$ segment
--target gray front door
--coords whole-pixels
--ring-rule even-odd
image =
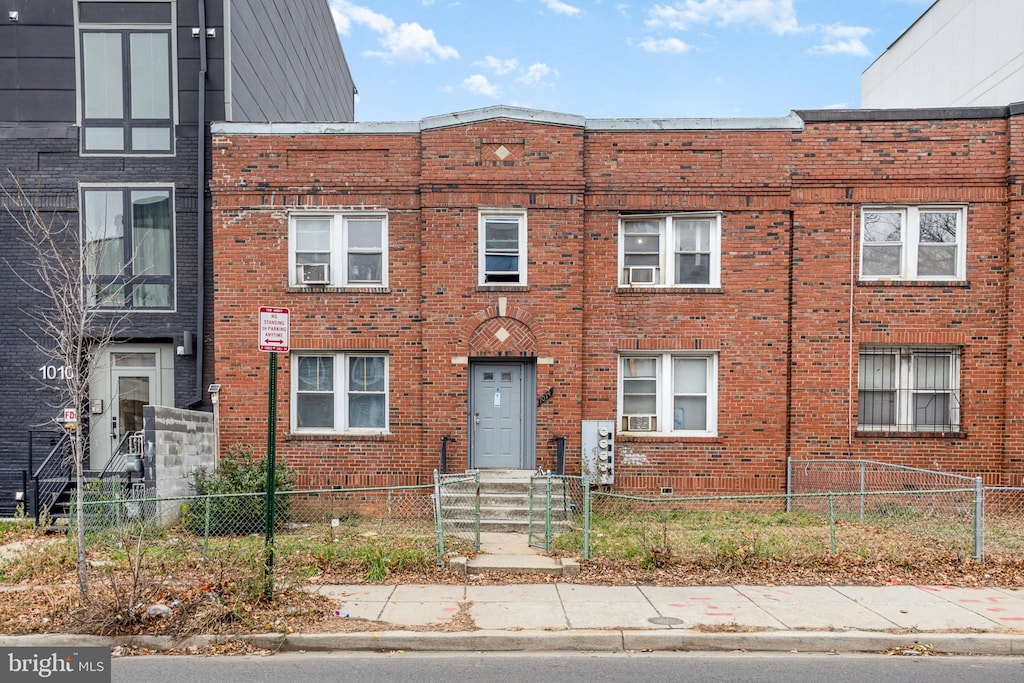
[[[526,467],[523,446],[527,412],[524,405],[524,366],[520,364],[498,363],[473,364],[471,406],[470,414],[472,433],[472,465],[477,468],[510,468],[517,469]]]

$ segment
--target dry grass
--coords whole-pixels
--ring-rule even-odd
[[[334,616],[334,602],[305,590],[320,584],[401,583],[518,583],[568,580],[509,574],[459,577],[435,565],[435,540],[428,525],[398,527],[353,519],[344,526],[304,525],[276,537],[273,600],[265,599],[263,539],[259,536],[212,538],[208,542],[181,530],[95,535],[89,546],[91,597],[86,603],[78,599],[73,545],[63,536],[40,537],[31,528],[0,529],[0,537],[8,541],[29,539],[15,558],[0,563],[0,632],[11,634],[69,632],[117,635],[147,634],[181,636],[208,633],[367,631],[387,629],[390,625]],[[989,548],[988,561],[979,565],[964,552],[963,537],[931,518],[883,524],[837,523],[836,553],[831,552],[831,530],[808,517],[693,517],[697,524],[633,517],[594,524],[595,559],[583,563],[582,572],[568,581],[598,585],[658,584],[663,585],[843,585],[932,584],[966,586],[1024,586],[1024,557],[1014,539],[1024,538],[1024,522],[1011,515],[995,524],[1006,544]],[[435,629],[473,630],[471,620],[457,618]],[[171,618],[147,616],[146,609],[155,604],[171,607]],[[569,554],[577,538],[572,533],[560,538],[562,554]],[[462,554],[471,549],[464,545],[453,548],[449,549]]]

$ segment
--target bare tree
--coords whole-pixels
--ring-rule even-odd
[[[91,301],[92,295],[102,283],[98,283],[94,265],[102,258],[94,250],[105,241],[96,240],[87,252],[76,223],[71,223],[56,212],[45,214],[26,192],[16,176],[11,172],[9,186],[0,186],[7,211],[18,227],[17,241],[26,249],[27,260],[14,263],[5,258],[7,264],[29,291],[43,303],[22,311],[38,329],[39,335],[28,334],[40,353],[65,370],[58,378],[57,390],[52,404],[56,423],[62,407],[74,407],[80,417],[87,414],[90,384],[97,370],[96,351],[113,342],[126,323],[126,312],[100,310]],[[71,463],[77,488],[76,505],[79,588],[83,601],[89,598],[83,499],[87,450],[84,431],[75,427],[70,434]]]

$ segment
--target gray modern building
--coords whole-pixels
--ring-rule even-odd
[[[935,0],[916,21],[901,34],[861,75],[861,108],[923,108],[997,106],[1024,100],[1024,2],[1020,0]]]
[[[208,201],[209,121],[353,121],[354,87],[326,0],[5,0],[0,15],[0,185],[20,184],[45,216],[68,223],[90,275],[84,296],[94,308],[119,319],[117,343],[95,350],[96,370],[87,404],[75,407],[90,437],[89,465],[96,469],[108,460],[126,433],[141,429],[143,404],[207,408],[206,383],[212,375],[208,313],[212,306]],[[56,436],[54,419],[62,407],[61,377],[76,370],[56,364],[33,317],[47,310],[47,301],[31,290],[33,256],[8,211],[0,209],[0,328],[5,336],[0,346],[0,515],[12,515],[23,476],[45,457]]]

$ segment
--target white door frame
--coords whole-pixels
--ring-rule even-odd
[[[115,430],[114,419],[121,420],[118,393],[119,379],[134,377],[146,378],[149,382],[149,404],[174,406],[174,350],[172,344],[125,343],[109,345],[99,350],[96,356],[90,388],[89,400],[90,439],[88,469],[98,469],[103,467],[124,434],[123,425],[118,423]],[[152,355],[152,364],[134,365],[130,362],[118,363],[118,354],[127,354],[123,361],[128,361],[133,354]]]

